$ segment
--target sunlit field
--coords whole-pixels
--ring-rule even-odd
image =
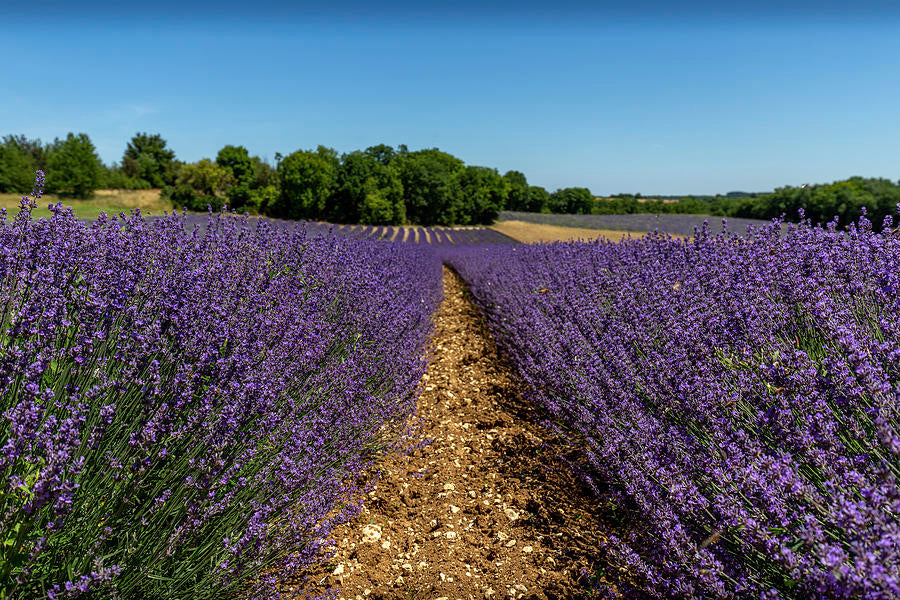
[[[76,217],[91,220],[95,219],[103,212],[108,214],[127,213],[134,209],[140,209],[143,214],[159,214],[173,209],[171,202],[161,196],[159,190],[96,190],[92,198],[84,200],[68,198],[61,198],[53,194],[47,194],[39,201],[32,213],[37,218],[46,217],[51,214],[46,206],[59,202],[72,208]],[[0,197],[0,207],[6,208],[8,215],[13,216],[18,212],[22,194],[2,193]]]

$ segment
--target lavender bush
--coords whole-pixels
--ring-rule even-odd
[[[334,522],[353,506],[346,503],[359,472],[414,407],[414,388],[423,370],[422,356],[432,313],[440,297],[440,263],[427,249],[309,234],[303,227],[289,228],[213,214],[202,231],[188,226],[180,215],[147,221],[137,213],[84,224],[58,205],[49,219],[33,220],[28,212],[36,201],[26,198],[16,220],[0,222],[0,579],[0,598],[78,597],[189,598],[268,595],[274,581],[310,564]]]
[[[605,242],[496,247],[491,251],[443,250],[448,261],[468,282],[508,355],[518,367],[532,398],[546,408],[554,425],[584,443],[587,477],[611,482],[615,500],[642,524],[610,539],[609,558],[624,569],[618,588],[626,597],[689,598],[842,598],[886,599],[900,597],[900,377],[900,235],[889,222],[879,235],[864,218],[847,232],[804,224],[786,227],[777,222],[740,236],[699,231],[691,242],[654,234],[616,244]]]

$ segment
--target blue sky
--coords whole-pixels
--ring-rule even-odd
[[[854,175],[900,177],[900,13],[886,4],[833,2],[720,6],[714,2],[612,4],[559,2],[458,2],[452,4],[343,2],[340,9],[276,1],[196,3],[161,0],[142,12],[114,2],[74,3],[46,0],[0,9],[3,61],[0,71],[0,134],[21,133],[48,141],[69,131],[89,133],[105,163],[120,160],[127,140],[138,131],[160,132],[183,161],[213,156],[225,144],[240,144],[264,158],[325,144],[344,152],[380,143],[441,148],[472,164],[524,171],[530,183],[547,187],[586,186],[596,193],[697,194],[769,190],[782,185],[832,181]]]

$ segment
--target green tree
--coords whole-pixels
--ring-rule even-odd
[[[230,171],[207,158],[194,163],[189,163],[182,165],[177,177],[175,185],[165,189],[164,194],[172,200],[175,205],[195,211],[206,211],[208,206],[215,210],[219,209],[224,205],[227,191],[234,182]]]
[[[126,176],[145,181],[153,188],[162,188],[173,183],[177,175],[178,167],[175,161],[175,152],[167,147],[167,142],[158,134],[137,133],[128,143],[124,152],[121,167]]]
[[[328,218],[337,222],[348,223],[357,223],[360,217],[359,211],[368,192],[367,183],[374,173],[375,167],[379,164],[374,157],[365,152],[355,151],[344,156],[335,178],[335,186],[330,203],[331,213]]]
[[[47,190],[61,195],[83,199],[91,197],[102,181],[104,167],[89,136],[83,133],[76,135],[70,132],[64,140],[56,139],[50,146],[47,153]]]
[[[299,150],[286,157],[279,163],[278,174],[280,189],[279,199],[270,209],[271,216],[292,219],[308,218],[323,219],[331,212],[329,204],[340,164],[336,152],[320,145],[316,151]]]
[[[104,168],[103,180],[101,185],[105,189],[123,189],[127,190],[146,189],[151,189],[151,184],[144,179],[128,176],[120,166],[115,164]]]
[[[529,211],[530,192],[527,180],[523,173],[516,171],[508,171],[503,177],[509,187],[509,191],[505,207],[506,210],[517,211]]]
[[[256,189],[268,186],[275,186],[277,183],[277,171],[271,164],[257,156],[251,157],[253,172],[251,189]]]
[[[271,214],[271,209],[278,202],[279,194],[278,188],[274,185],[269,185],[259,187],[251,190],[250,195],[250,199],[247,208],[257,214]]]
[[[375,175],[367,180],[365,188],[365,195],[359,208],[359,222],[365,224],[376,224],[399,225],[405,221],[405,207],[403,199],[403,188],[399,177],[395,171],[384,165],[380,165]]]
[[[364,152],[356,151],[344,156],[336,177],[336,184],[330,203],[330,211],[329,219],[338,222],[344,222],[372,224],[401,224],[405,218],[405,208],[403,198],[403,188],[396,170],[368,150]]]
[[[230,184],[225,193],[230,208],[237,210],[247,208],[251,203],[251,193],[254,176],[254,165],[247,150],[242,146],[226,145],[217,153],[216,164],[227,171],[230,177]]]
[[[550,195],[545,188],[538,186],[529,186],[528,200],[525,211],[538,213],[549,212]]]
[[[409,152],[403,146],[395,159],[404,192],[404,201],[409,222],[425,225],[454,225],[454,204],[459,195],[459,178],[455,175],[463,169],[463,161],[436,148]]]
[[[578,214],[590,214],[594,204],[594,195],[586,188],[573,187],[560,189],[550,194],[549,201],[549,207],[552,213]]]
[[[457,202],[455,202],[451,221],[455,224],[489,224],[494,222],[505,204],[509,190],[509,183],[494,169],[477,166],[466,166],[457,172],[458,188]]]
[[[242,146],[225,145],[218,153],[216,159],[216,164],[228,170],[235,182],[250,182],[254,175],[254,166],[247,149]]]
[[[370,156],[383,165],[387,165],[391,163],[397,155],[397,152],[391,146],[383,144],[377,144],[379,145],[368,147],[364,153]]]
[[[0,143],[0,192],[13,193],[28,193],[32,188],[35,171],[45,167],[44,149],[39,140],[31,140],[22,135],[17,136],[6,135]]]

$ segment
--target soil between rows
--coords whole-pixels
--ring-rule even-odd
[[[607,566],[596,562],[605,529],[600,503],[578,482],[562,455],[573,450],[535,424],[534,417],[517,393],[514,373],[501,359],[479,311],[468,298],[459,276],[444,268],[444,301],[436,314],[433,357],[424,379],[416,417],[420,419],[418,447],[409,453],[387,455],[379,462],[380,478],[364,500],[361,515],[333,532],[337,547],[332,558],[306,579],[319,584],[319,592],[338,587],[338,598],[393,599],[408,598],[438,600],[509,598],[546,599],[591,597],[592,582]]]

